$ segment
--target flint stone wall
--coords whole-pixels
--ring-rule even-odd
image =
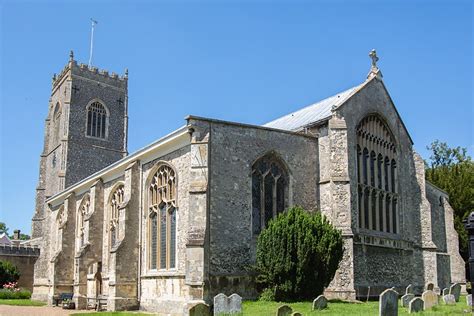
[[[235,292],[241,294],[243,298],[256,297],[255,291],[248,276],[247,267],[255,262],[256,244],[257,236],[253,236],[251,223],[252,207],[251,171],[253,163],[259,158],[268,153],[273,152],[282,159],[287,166],[290,179],[289,192],[289,205],[299,205],[309,210],[316,210],[316,188],[318,167],[317,162],[317,139],[313,137],[302,136],[279,131],[256,128],[237,124],[228,124],[217,122],[211,122],[210,187],[210,243],[209,254],[210,292],[212,297],[221,291],[228,294]]]

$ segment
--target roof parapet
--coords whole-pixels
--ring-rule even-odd
[[[74,69],[80,72],[88,72],[91,74],[96,75],[117,81],[123,82],[128,80],[128,69],[125,69],[124,75],[119,75],[114,72],[109,73],[109,71],[105,69],[100,69],[100,70],[96,67],[90,67],[83,63],[78,64],[74,57],[74,52],[71,50],[69,54],[69,61],[61,71],[58,76],[55,72],[52,78],[52,84],[53,88],[60,83],[66,74],[70,71]]]

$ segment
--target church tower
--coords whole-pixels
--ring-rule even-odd
[[[82,64],[77,64],[71,51],[69,61],[59,75],[54,75],[52,81],[52,89],[47,117],[45,122],[44,143],[44,148],[40,158],[39,181],[36,194],[36,206],[32,226],[32,238],[43,236],[42,222],[45,216],[45,200],[75,183],[102,169],[127,155],[127,112],[128,94],[127,90],[128,76],[128,71],[122,76]]]

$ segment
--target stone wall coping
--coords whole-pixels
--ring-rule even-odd
[[[235,126],[244,128],[248,128],[257,129],[288,134],[298,136],[306,137],[312,139],[319,139],[316,136],[308,134],[304,134],[300,132],[291,131],[273,128],[257,125],[228,121],[216,119],[197,116],[189,115],[184,118],[188,121],[193,120],[202,121],[219,124]]]
[[[21,256],[27,256],[38,257],[40,254],[40,249],[38,246],[34,245],[18,245],[10,244],[12,245],[4,244],[0,244],[0,255]]]

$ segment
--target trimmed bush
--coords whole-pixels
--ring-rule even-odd
[[[4,289],[0,289],[0,299],[30,299],[31,297],[31,292],[27,290],[12,291]]]
[[[320,295],[332,280],[343,256],[343,242],[341,232],[332,226],[326,218],[318,212],[312,213],[306,211],[299,207],[294,207],[282,213],[274,220],[270,221],[267,228],[262,231],[258,238],[257,249],[257,260],[256,267],[258,275],[257,282],[263,290],[261,298],[265,300],[272,298],[278,301],[310,300]]]
[[[0,261],[0,288],[3,288],[3,285],[11,282],[15,282],[19,279],[20,275],[20,273],[16,267],[15,265],[8,261]]]

